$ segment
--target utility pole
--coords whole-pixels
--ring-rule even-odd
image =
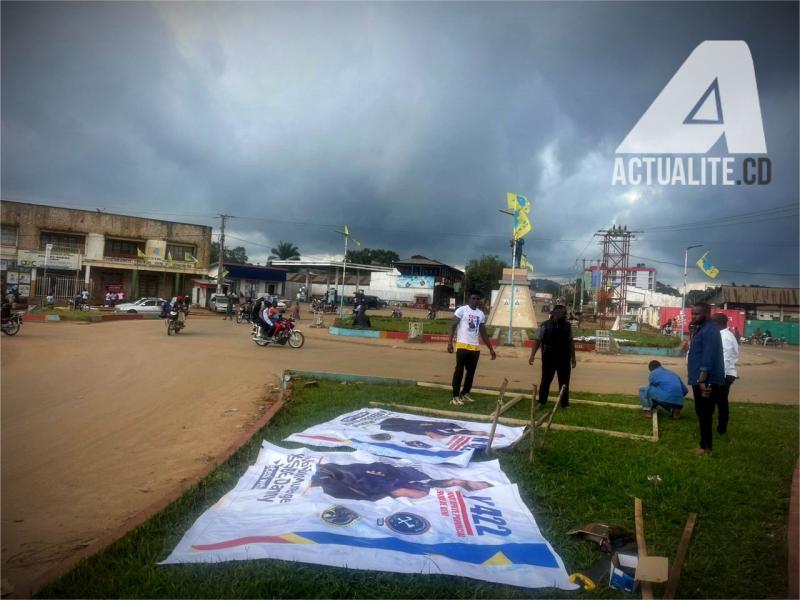
[[[680,341],[683,342],[686,325],[685,313],[686,305],[686,290],[687,284],[686,282],[688,266],[688,251],[695,248],[703,247],[703,244],[686,246],[685,251],[684,270],[683,277],[683,289],[681,311],[679,322],[680,324]]]
[[[224,253],[225,231],[225,227],[226,219],[232,218],[232,215],[224,214],[225,213],[219,215],[221,222],[221,227],[219,247],[218,268],[216,294],[222,294],[222,275],[224,271]]]
[[[583,301],[585,282],[586,260],[584,257],[582,260],[582,269],[580,275],[580,288],[581,290],[580,294],[579,311],[581,314],[583,311]]]

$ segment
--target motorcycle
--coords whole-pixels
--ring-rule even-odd
[[[185,326],[185,316],[182,318],[180,312],[175,310],[170,310],[166,320],[167,332],[168,336],[179,333]]]
[[[22,322],[22,317],[20,313],[15,313],[11,315],[6,319],[3,319],[0,325],[4,334],[11,336],[16,335],[20,331]]]
[[[437,317],[437,311],[433,308],[432,307],[428,309],[427,315],[427,319],[430,320],[435,320]]]
[[[392,311],[392,318],[402,318],[402,312],[400,308],[399,307],[395,307]]]
[[[90,310],[90,306],[88,300],[81,298],[75,298],[70,301],[71,308],[76,311],[78,310],[86,312]]]
[[[268,337],[268,338],[263,337],[263,325],[253,325],[253,340],[258,346],[265,347],[270,344],[283,345],[288,344],[291,348],[300,349],[304,344],[305,339],[302,332],[294,328],[294,320],[290,318],[280,321],[281,329],[277,336]]]
[[[252,306],[250,303],[246,303],[241,305],[237,313],[236,317],[236,321],[239,325],[244,321],[251,323],[251,318]]]
[[[770,346],[782,348],[785,343],[785,339],[778,337],[767,337],[764,341],[764,346]]]

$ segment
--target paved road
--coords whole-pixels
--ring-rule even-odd
[[[287,368],[379,375],[448,383],[454,361],[441,344],[414,345],[386,340],[339,339],[322,330],[308,329],[309,320],[300,322],[309,338],[304,349],[258,348],[249,339],[249,327],[215,317],[191,317],[187,331],[168,339],[161,321],[120,322],[87,325],[70,323],[44,324],[26,323],[17,338],[3,338],[0,363],[2,379],[2,575],[24,596],[29,583],[76,549],[104,535],[153,502],[195,478],[206,463],[228,446],[259,413],[278,373]],[[798,356],[796,350],[743,348],[742,378],[731,393],[735,401],[798,403]],[[574,373],[573,390],[634,393],[646,377],[647,357],[601,357],[583,354]],[[526,362],[528,350],[501,347],[497,362],[484,355],[479,365],[477,385],[497,386],[507,376],[514,386],[526,388],[539,376]],[[663,361],[682,370],[679,358]],[[443,405],[450,394],[443,390]]]

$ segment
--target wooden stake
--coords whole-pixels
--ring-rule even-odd
[[[538,393],[538,385],[533,384],[531,397],[530,420],[530,441],[529,462],[533,463],[534,458],[535,427],[536,429],[535,416]]]
[[[584,431],[620,438],[642,441],[647,441],[654,442],[652,436],[648,435],[631,434],[631,433],[578,426],[552,423],[549,429],[567,431]]]
[[[524,397],[524,395],[518,395],[513,397],[510,401],[504,404],[501,408],[500,413],[501,415],[508,411],[511,408],[520,402]]]
[[[675,598],[677,588],[681,573],[682,567],[697,517],[697,513],[690,513],[688,518],[673,562],[669,574],[666,590],[663,596],[665,600],[670,600]]]
[[[503,401],[507,385],[508,385],[508,381],[505,377],[501,386],[500,395],[497,400],[497,404],[496,409],[493,415],[493,419],[486,450],[487,456],[491,454],[491,448],[494,438],[498,421],[502,412],[503,406]]]
[[[393,408],[401,411],[414,412],[433,415],[450,417],[487,422],[492,422],[494,415],[492,414],[488,415],[479,413],[471,413],[428,408],[419,406],[405,405],[394,403],[384,403],[371,401],[369,405],[378,407]],[[498,422],[503,424],[510,425],[523,426],[528,425],[527,419],[519,419],[507,417],[499,417]]]
[[[571,398],[569,403],[584,404],[598,406],[602,406],[625,409],[641,410],[641,404],[629,404],[576,399]],[[426,382],[418,382],[415,384],[419,387],[438,389],[451,389],[450,385]],[[497,396],[501,393],[497,390],[481,388],[472,388],[472,393],[483,395]],[[524,398],[530,397],[527,394],[520,394]]]
[[[638,559],[641,562],[647,555],[646,542],[644,532],[642,503],[640,498],[635,497],[635,531],[637,543]],[[652,587],[652,583],[647,581],[641,581],[642,600],[652,600],[654,597]]]
[[[655,442],[659,441],[659,433],[658,414],[657,406],[654,406],[652,410],[652,437]]]

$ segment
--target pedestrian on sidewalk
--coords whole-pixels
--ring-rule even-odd
[[[447,352],[452,354],[454,350],[453,341],[456,337],[456,363],[452,383],[452,396],[451,405],[462,405],[466,402],[474,402],[470,394],[480,354],[480,339],[485,343],[489,350],[492,360],[496,360],[496,353],[492,346],[485,327],[486,318],[485,314],[479,307],[481,296],[479,292],[470,292],[468,304],[460,307],[455,312],[451,324],[447,348]],[[466,377],[463,376],[466,369]]]
[[[711,306],[707,303],[699,302],[691,308],[693,331],[689,348],[687,364],[688,372],[688,382],[692,387],[695,403],[695,410],[699,421],[700,445],[694,452],[701,455],[710,455],[712,451],[712,423],[714,410],[719,401],[725,381],[725,373],[722,340],[718,328],[712,321],[710,315]]]
[[[533,365],[537,351],[542,347],[542,373],[540,383],[538,405],[543,406],[547,404],[550,386],[555,375],[557,375],[559,388],[566,386],[561,401],[562,408],[567,408],[569,404],[569,385],[571,369],[576,367],[576,358],[571,326],[566,317],[566,308],[563,304],[554,306],[549,319],[542,324],[534,337],[531,354],[529,360],[529,365]]]
[[[724,369],[725,378],[718,399],[718,419],[717,432],[721,434],[726,434],[729,418],[729,393],[731,385],[738,377],[736,365],[739,359],[739,345],[734,333],[728,327],[728,317],[723,313],[717,313],[713,315],[712,320],[719,329],[722,344]]]

